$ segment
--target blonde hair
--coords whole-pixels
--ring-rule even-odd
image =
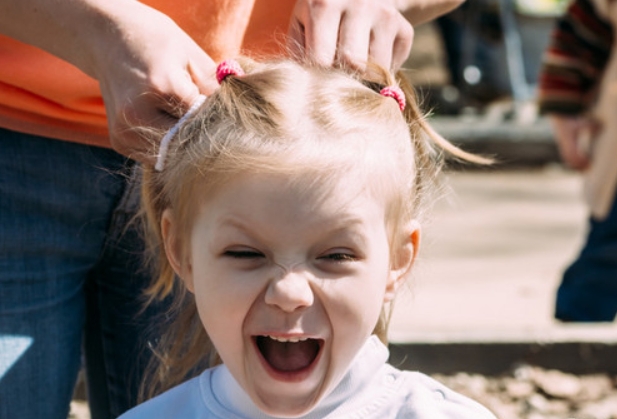
[[[163,212],[172,207],[181,237],[187,237],[198,205],[194,200],[241,172],[314,173],[316,183],[347,169],[340,164],[353,164],[377,150],[386,150],[388,172],[387,187],[393,190],[388,216],[390,233],[396,231],[396,226],[417,217],[432,182],[440,169],[443,150],[466,161],[484,162],[482,158],[463,152],[435,133],[425,120],[418,107],[412,88],[400,74],[395,77],[379,67],[372,66],[363,74],[302,63],[287,59],[260,63],[247,59],[238,59],[246,75],[228,77],[219,88],[179,130],[171,145],[162,172],[145,169],[142,198],[150,249],[156,264],[156,277],[149,291],[150,300],[174,296],[175,322],[167,326],[155,348],[157,366],[147,381],[148,391],[143,395],[150,397],[185,380],[188,376],[220,361],[199,319],[193,297],[176,278],[165,254],[160,226]],[[381,87],[399,85],[405,93],[407,105],[402,113],[396,101],[378,94]],[[374,332],[385,342],[389,315],[384,310]]]

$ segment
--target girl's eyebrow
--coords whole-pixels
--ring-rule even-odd
[[[342,215],[341,217],[331,221],[320,223],[320,229],[323,235],[332,236],[345,234],[353,236],[353,238],[363,243],[367,243],[366,235],[361,227],[365,225],[365,221],[354,215]],[[230,227],[250,236],[254,236],[255,233],[248,223],[244,222],[241,218],[235,216],[225,215],[217,221],[217,229]]]
[[[351,222],[342,224],[328,231],[327,236],[336,236],[343,235],[351,237],[355,241],[359,241],[362,245],[368,242],[366,230],[358,227],[364,226],[364,223],[358,220],[350,220]]]
[[[244,222],[243,220],[235,216],[225,215],[218,219],[216,225],[214,232],[231,229],[237,232],[239,232],[249,237],[254,237],[255,235],[254,229],[251,228],[251,223]]]
[[[242,221],[242,220],[237,217],[228,215],[227,214],[219,218],[217,221],[217,225],[222,226],[229,226],[237,228],[241,230],[243,230],[247,229],[246,225]]]
[[[364,225],[365,223],[362,218],[354,214],[350,214],[346,212],[342,212],[337,214],[325,223],[320,223],[320,225],[333,225],[343,227],[348,227],[358,225]],[[228,225],[236,227],[240,229],[247,229],[247,223],[243,221],[246,218],[235,216],[237,215],[224,214],[216,220],[217,224],[222,225]]]

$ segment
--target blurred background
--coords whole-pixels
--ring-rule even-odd
[[[468,164],[448,165],[443,189],[424,223],[423,245],[414,280],[410,287],[408,303],[399,302],[392,334],[394,340],[422,331],[422,335],[449,331],[468,336],[468,332],[494,329],[515,333],[559,325],[553,319],[554,295],[563,270],[580,249],[586,230],[587,216],[581,193],[582,181],[580,173],[570,170],[561,162],[548,120],[537,113],[535,86],[543,54],[561,7],[531,12],[508,9],[517,49],[513,54],[507,43],[500,7],[504,2],[488,0],[468,0],[464,6],[437,21],[417,27],[413,49],[405,70],[415,85],[422,105],[433,127],[446,138],[466,150],[493,157],[497,162],[489,168]],[[517,68],[524,71],[519,80],[509,76],[517,69],[509,69],[508,60],[519,62]],[[445,42],[454,37],[455,48]],[[455,59],[448,50],[457,50]],[[439,289],[440,295],[430,295]]]

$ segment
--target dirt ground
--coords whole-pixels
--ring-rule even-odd
[[[462,373],[451,376],[435,376],[435,378],[451,388],[476,400],[493,411],[499,419],[617,419],[617,398],[616,377],[605,374],[582,375],[578,376],[554,370],[548,370],[521,364],[510,375],[496,378]]]

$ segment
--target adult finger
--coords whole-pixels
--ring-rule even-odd
[[[216,63],[206,54],[202,52],[203,53],[190,60],[188,66],[188,72],[193,82],[198,87],[198,94],[203,94],[209,97],[219,86],[216,80],[215,74],[216,70]]]
[[[392,48],[392,70],[395,72],[400,69],[409,57],[412,47],[415,33],[412,25],[405,21],[394,40]]]
[[[364,70],[369,58],[369,48],[371,36],[371,24],[366,18],[366,11],[357,9],[352,12],[347,12],[343,14],[340,24],[339,38],[336,56],[336,61],[342,64],[358,70]],[[362,8],[359,4],[357,8]]]
[[[583,170],[587,168],[590,162],[586,151],[581,146],[581,141],[589,132],[586,128],[587,124],[585,119],[580,117],[566,117],[551,115],[549,119],[553,128],[554,133],[554,137],[558,146],[559,152],[562,159],[567,165],[576,170]]]
[[[171,73],[167,75],[169,79],[161,85],[169,85],[168,96],[163,96],[159,106],[159,110],[166,112],[178,119],[188,110],[200,95],[204,95],[208,96],[218,88],[218,84],[215,77],[215,70],[216,66],[213,60],[201,50],[198,50],[193,53],[184,70],[178,70],[173,74]]]
[[[191,72],[187,68],[186,72],[181,73],[174,76],[170,75],[171,79],[168,91],[158,93],[156,100],[151,101],[150,105],[155,106],[156,110],[164,116],[169,114],[172,124],[183,115],[190,107],[200,94],[200,89],[193,79]],[[165,127],[161,125],[159,120],[159,127]]]
[[[389,32],[374,30],[371,33],[371,40],[369,48],[369,56],[371,61],[389,70],[392,68],[392,47],[395,37],[395,35]]]
[[[559,148],[562,159],[565,163],[573,169],[581,171],[587,169],[590,163],[590,160],[583,150],[578,149],[577,144],[573,142],[566,144]]]
[[[158,149],[156,139],[160,137],[160,133],[170,129],[195,101],[200,93],[200,89],[195,82],[188,68],[183,69],[170,70],[151,76],[147,81],[152,84],[133,85],[128,89],[122,89],[118,86],[114,86],[103,94],[107,96],[106,105],[108,112],[111,145],[117,151],[143,163],[153,163]],[[149,132],[158,133],[150,136]]]
[[[295,18],[304,29],[303,37],[304,55],[321,65],[328,66],[333,64],[336,54],[341,16],[341,11],[331,5],[324,2],[298,2],[295,14]]]
[[[413,29],[411,25],[399,12],[394,9],[383,9],[378,20],[373,28],[372,32],[370,48],[370,55],[371,59],[386,68],[392,70],[397,70],[408,57],[413,39]]]

